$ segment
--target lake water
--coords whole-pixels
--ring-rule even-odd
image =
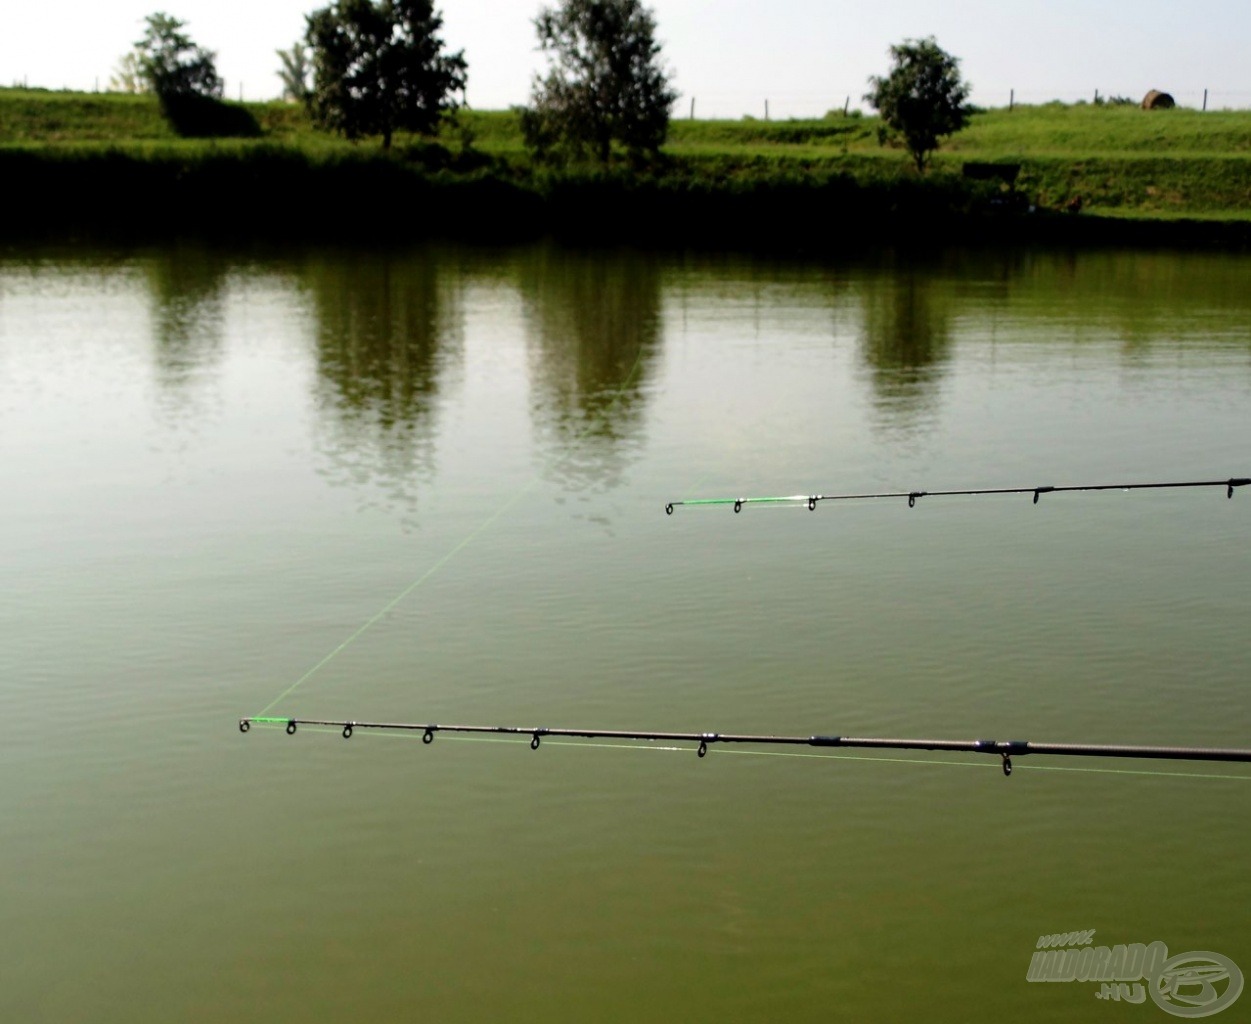
[[[728,509],[663,507],[679,498],[1223,478],[1251,475],[1251,258],[1179,253],[942,253],[829,264],[538,247],[510,249],[430,247],[399,251],[39,250],[0,254],[0,707],[0,1020],[29,1022],[366,1021],[1168,1020],[1159,1008],[1097,1000],[1098,983],[1029,983],[1025,976],[1039,935],[1095,928],[1095,944],[1167,942],[1170,951],[1215,950],[1251,972],[1250,767],[1024,757],[1008,780],[991,757],[680,749],[478,739],[237,729],[240,715],[636,729],[1251,746],[1251,489],[1017,496]],[[1247,999],[1217,1019],[1246,1019]]]

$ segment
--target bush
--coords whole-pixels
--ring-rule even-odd
[[[238,137],[243,138],[260,136],[261,130],[253,114],[243,106],[226,103],[214,97],[193,93],[161,95],[160,100],[162,112],[176,133],[186,138]]]

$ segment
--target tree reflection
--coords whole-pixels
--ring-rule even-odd
[[[661,273],[657,256],[634,252],[574,252],[543,245],[522,255],[519,266],[519,285],[524,299],[531,354],[532,414],[551,469],[571,488],[615,487],[639,447],[647,384],[660,341]]]
[[[458,291],[442,282],[433,253],[346,254],[341,258],[313,258],[297,271],[312,301],[316,320],[317,396],[320,426],[329,430],[324,452],[330,459],[332,477],[341,482],[381,484],[391,499],[410,507],[416,496],[417,482],[433,471],[436,408],[443,374],[449,362],[459,354]]]
[[[945,298],[934,279],[914,269],[900,269],[864,279],[861,356],[867,367],[877,408],[890,426],[913,430],[933,406],[937,386],[943,377],[950,354],[950,315]]]
[[[221,360],[226,286],[230,266],[225,257],[209,250],[190,246],[178,246],[141,263],[153,301],[153,328],[157,382],[176,404],[183,405],[191,399],[194,386]]]

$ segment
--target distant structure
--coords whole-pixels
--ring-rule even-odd
[[[1166,109],[1173,109],[1176,105],[1174,98],[1170,94],[1153,89],[1146,94],[1141,104],[1143,110]]]

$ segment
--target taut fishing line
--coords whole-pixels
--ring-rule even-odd
[[[493,524],[535,486],[540,477],[537,471],[528,481],[469,533],[384,605],[372,616],[266,705],[256,717],[265,716],[367,632]],[[643,358],[643,348],[641,344],[632,367],[601,414],[611,411],[621,399],[637,372]],[[591,418],[564,453],[550,462],[554,467],[571,456],[595,426],[595,417]]]
[[[620,746],[622,741],[698,743],[697,756],[704,758],[713,744],[893,750],[964,751],[998,756],[1004,776],[1013,774],[1013,757],[1037,755],[1251,763],[1251,749],[1059,743],[985,739],[969,740],[861,737],[826,735],[798,736],[639,731],[508,726],[457,725],[270,717],[269,711],[364,633],[515,503],[535,482],[537,475],[481,524],[256,715],[239,719],[239,731],[247,733],[254,725],[282,727],[293,736],[301,724],[319,730],[339,729],[346,740],[357,730],[370,730],[386,735],[421,733],[424,744],[430,744],[437,733],[476,734],[478,739],[529,735],[531,749],[538,750],[544,737],[564,737],[564,745],[574,745],[568,740],[614,740],[611,744],[579,744],[589,746]],[[732,505],[736,514],[748,503],[771,505],[805,503],[811,512],[820,501],[848,501],[906,497],[910,508],[923,496],[1033,494],[1034,505],[1043,493],[1182,488],[1225,487],[1231,499],[1236,488],[1251,484],[1251,478],[1230,478],[1221,480],[1058,486],[1010,487],[725,499],[697,499],[668,503],[664,510],[671,516],[678,505]],[[1057,770],[1190,777],[1204,777],[1196,774],[1037,766]],[[847,755],[738,750],[758,755],[851,758]],[[637,369],[639,358],[613,399],[617,401]],[[914,759],[856,758],[914,763]],[[587,435],[589,423],[574,445]],[[1205,776],[1238,779],[1244,776]]]
[[[1251,749],[1144,746],[1029,742],[1022,740],[968,740],[856,737],[825,735],[795,736],[548,728],[543,727],[452,725],[272,717],[269,712],[348,648],[494,523],[532,489],[539,477],[536,472],[526,484],[316,663],[281,692],[257,714],[239,719],[239,731],[246,733],[254,726],[282,727],[293,736],[301,724],[319,731],[338,729],[346,739],[359,729],[392,736],[421,733],[424,744],[431,744],[437,732],[462,734],[457,738],[500,741],[507,736],[529,736],[531,749],[538,750],[544,737],[558,737],[559,745],[622,748],[627,741],[647,741],[647,749],[682,750],[674,746],[656,747],[655,743],[698,743],[697,754],[702,760],[712,745],[865,748],[884,750],[933,750],[971,752],[998,756],[1005,777],[1014,771],[1013,757],[1037,755],[1251,763]],[[923,497],[1032,494],[1035,505],[1043,494],[1223,487],[1231,500],[1236,488],[1251,485],[1251,477],[1230,479],[1116,484],[1057,485],[699,499],[667,502],[665,512],[671,516],[677,507],[731,505],[737,514],[747,505],[806,505],[810,512],[823,502],[906,498],[910,509]],[[971,766],[975,763],[787,751],[739,749],[731,752],[742,755],[807,757]],[[1248,779],[1244,776],[1030,765],[1041,769],[1163,776]],[[604,411],[613,409],[637,372],[643,353],[641,345],[631,368]],[[567,451],[551,463],[557,465],[575,451],[594,426],[589,421]],[[606,744],[586,740],[613,740]]]

